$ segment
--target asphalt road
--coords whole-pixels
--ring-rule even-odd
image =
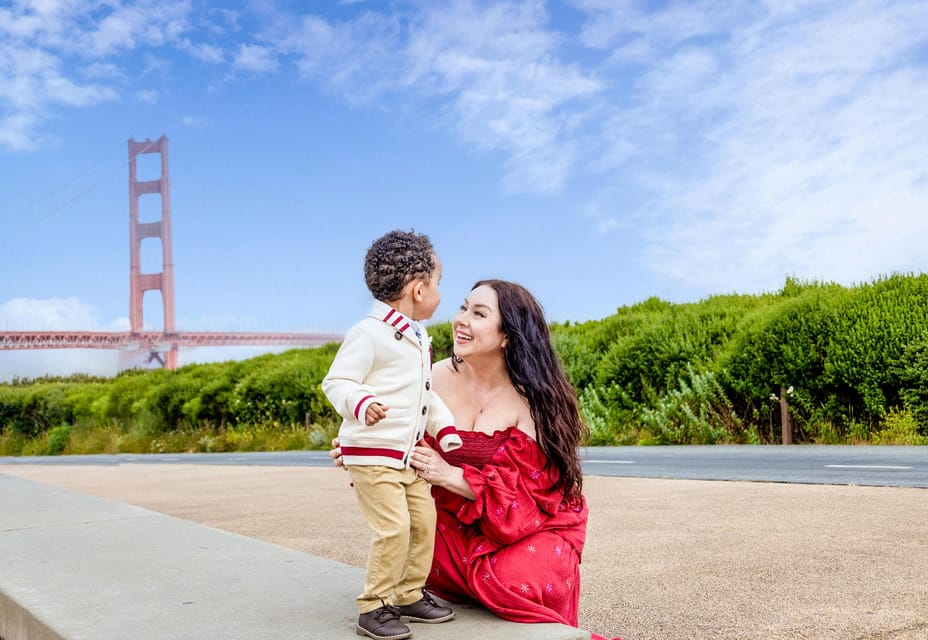
[[[584,474],[594,476],[708,480],[721,480],[844,485],[928,488],[928,447],[880,446],[734,446],[717,445],[709,446],[619,447],[599,447],[586,449],[583,453]],[[326,451],[296,451],[292,452],[246,452],[203,454],[136,454],[27,457],[0,457],[0,465],[91,465],[164,464],[316,467],[332,465]]]
[[[845,485],[912,487],[928,488],[928,447],[878,446],[734,446],[717,445],[711,446],[623,447],[590,448],[585,451],[584,470],[589,475],[677,479],[726,480]]]

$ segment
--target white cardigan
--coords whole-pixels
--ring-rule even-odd
[[[349,330],[322,384],[323,391],[343,420],[338,436],[345,465],[381,465],[401,469],[409,466],[409,457],[415,445],[428,431],[445,451],[458,448],[463,443],[454,426],[454,417],[441,399],[431,389],[431,341],[422,326],[420,339],[415,335],[417,325],[384,302],[374,301],[370,314]],[[388,407],[386,417],[375,425],[368,427],[365,422],[366,409],[375,401]]]

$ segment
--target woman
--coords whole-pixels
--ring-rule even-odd
[[[536,299],[520,285],[502,280],[487,280],[476,283],[452,323],[454,356],[433,365],[433,387],[455,415],[463,446],[454,452],[438,452],[432,442],[415,448],[410,463],[432,486],[438,514],[435,551],[428,586],[436,595],[453,602],[475,601],[507,620],[526,623],[555,622],[577,627],[580,586],[579,566],[585,539],[588,510],[582,492],[582,477],[578,447],[588,431],[580,418],[575,392],[567,381],[552,345],[544,315]],[[337,448],[331,453],[340,465]]]

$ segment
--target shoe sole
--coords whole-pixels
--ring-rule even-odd
[[[356,634],[360,636],[365,636],[373,639],[374,640],[403,640],[411,637],[412,633],[411,631],[404,634],[390,635],[378,635],[359,626],[356,626]]]
[[[438,618],[429,619],[423,618],[413,617],[401,615],[400,621],[404,623],[420,623],[433,624],[442,623],[451,620],[455,617],[455,613],[453,611],[451,614]]]

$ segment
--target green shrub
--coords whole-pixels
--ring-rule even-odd
[[[928,438],[919,432],[919,423],[911,412],[905,409],[892,409],[887,415],[882,428],[876,433],[872,439],[873,444],[882,445],[928,445]]]
[[[928,435],[928,275],[894,275],[853,287],[788,278],[781,291],[754,296],[722,295],[680,305],[653,298],[620,309],[602,320],[551,324],[552,341],[570,383],[575,387],[582,416],[591,428],[589,444],[779,442],[779,388],[793,388],[788,400],[794,442],[924,442]],[[109,380],[80,376],[20,380],[0,385],[0,452],[8,455],[91,452],[213,451],[306,448],[327,448],[340,420],[320,389],[338,344],[314,349],[296,349],[242,361],[185,366],[177,370],[126,371]],[[453,345],[450,322],[429,326],[435,361],[450,356]]]
[[[825,380],[836,389],[847,389],[862,418],[868,422],[877,422],[885,416],[891,407],[897,406],[901,399],[902,384],[899,375],[911,361],[911,349],[924,342],[928,333],[928,274],[915,277],[894,275],[851,290],[840,310],[828,350],[825,374]]]
[[[72,428],[69,424],[61,424],[30,439],[26,439],[22,448],[21,454],[29,456],[55,456],[70,452],[68,447]]]
[[[23,455],[23,451],[26,445],[27,439],[22,433],[11,430],[6,432],[0,433],[0,456],[18,456]]]
[[[606,399],[610,395],[620,394],[621,390],[614,389],[610,392],[596,386],[588,386],[580,392],[578,399],[581,416],[590,429],[589,446],[611,446],[636,444],[639,438],[640,431],[632,412],[620,409],[617,404]]]
[[[450,321],[433,325],[429,325],[427,330],[431,340],[433,363],[450,357],[453,353],[453,339]]]
[[[746,296],[715,296],[702,302],[661,307],[661,313],[645,316],[635,332],[617,338],[608,349],[597,367],[595,380],[598,385],[618,384],[635,403],[646,403],[650,394],[663,395],[675,387],[680,379],[687,375],[688,367],[707,368],[739,330],[748,314],[764,301]]]
[[[712,371],[696,372],[691,366],[687,366],[686,375],[680,378],[677,387],[661,396],[651,396],[649,405],[641,409],[640,422],[652,436],[654,444],[711,444],[741,441],[743,437],[741,421],[735,414],[731,403]]]
[[[853,397],[848,389],[828,386],[824,377],[829,348],[846,291],[837,285],[818,285],[795,290],[747,317],[742,327],[720,354],[718,366],[739,415],[769,416],[771,395],[779,396],[781,386],[796,389],[797,397],[790,400],[795,404],[794,431],[807,428],[805,422],[811,419],[845,423],[836,417],[853,410]],[[818,407],[827,397],[828,405]]]

